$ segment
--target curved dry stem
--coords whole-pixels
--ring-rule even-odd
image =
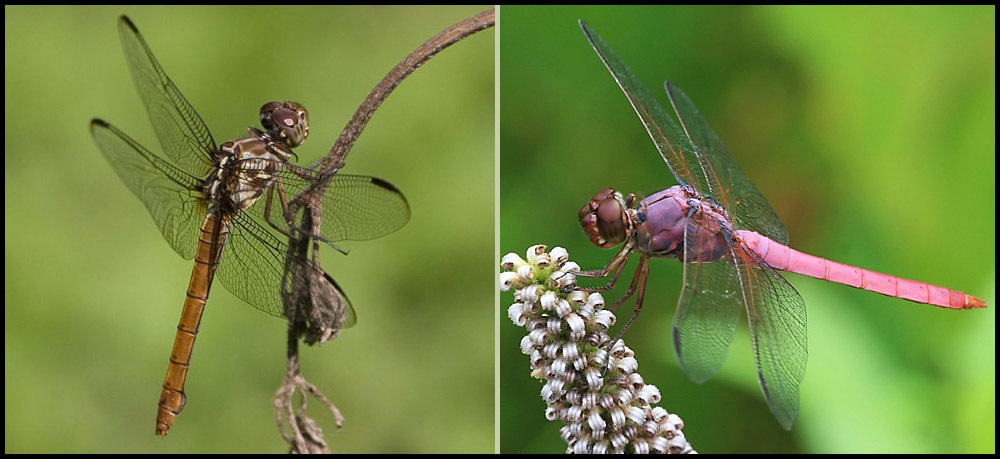
[[[332,176],[342,167],[344,160],[376,110],[399,84],[414,71],[441,51],[455,43],[475,33],[495,25],[495,10],[491,8],[465,20],[453,25],[431,38],[412,52],[392,69],[373,89],[356,110],[327,155],[312,166],[321,175],[321,180],[303,194],[308,195],[314,194],[318,188],[320,196]]]
[[[388,96],[406,77],[439,52],[470,35],[495,25],[495,11],[490,9],[454,25],[433,37],[411,53],[385,76],[360,105],[327,155],[312,166],[318,177],[310,187],[288,203],[288,215],[299,215],[299,209],[303,210],[299,224],[289,226],[297,229],[289,239],[283,295],[286,313],[289,319],[287,374],[273,401],[279,431],[294,453],[330,453],[317,422],[306,416],[307,399],[310,395],[322,402],[335,417],[338,428],[343,425],[344,418],[333,403],[301,374],[298,362],[298,339],[304,336],[314,336],[318,339],[307,339],[309,344],[320,343],[336,336],[343,321],[336,311],[299,311],[299,309],[315,309],[339,303],[324,281],[320,270],[296,271],[295,266],[320,266],[318,241],[312,235],[319,235],[322,215],[321,202],[329,181],[343,165],[345,158],[375,111]],[[333,317],[329,322],[308,324],[298,317]],[[296,392],[301,398],[297,409],[293,405]],[[312,260],[307,262],[310,242],[312,246]]]
[[[493,26],[495,22],[495,9],[489,9],[456,24],[439,33],[417,48],[392,69],[375,87],[357,109],[326,157],[314,164],[312,168],[317,171],[317,178],[308,189],[288,202],[288,215],[299,215],[299,209],[303,210],[300,222],[290,227],[303,230],[292,233],[297,237],[289,237],[288,257],[306,261],[311,241],[313,246],[311,266],[321,266],[319,256],[319,244],[314,235],[319,235],[322,218],[322,198],[330,180],[343,165],[344,160],[377,108],[406,77],[442,50],[475,33]],[[307,308],[322,308],[324,304],[337,303],[322,286],[324,282],[313,273],[298,277],[303,281],[295,281],[291,288],[298,289],[285,297],[286,311],[294,311],[297,306]],[[336,336],[341,320],[333,320],[331,324],[323,325],[327,330],[315,330],[315,323],[311,333],[328,339]],[[312,314],[312,316],[336,317],[336,314]],[[295,273],[285,273],[292,279],[296,278]],[[310,266],[301,261],[299,265]],[[286,267],[294,265],[290,262]]]

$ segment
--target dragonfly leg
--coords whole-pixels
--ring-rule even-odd
[[[604,291],[612,289],[616,284],[618,278],[624,268],[627,257],[635,245],[631,239],[619,251],[606,267],[598,270],[579,271],[572,273],[579,277],[603,278],[614,272],[608,284],[604,286],[592,287],[577,287],[578,290],[585,291]]]
[[[612,310],[622,303],[637,292],[636,303],[632,316],[623,328],[614,339],[610,343],[608,347],[609,356],[608,365],[605,369],[605,373],[610,367],[611,360],[610,353],[616,344],[635,321],[641,309],[644,298],[646,284],[649,268],[649,257],[646,255],[641,255],[632,283],[624,296],[607,309]]]
[[[621,259],[623,260],[618,262],[613,274],[610,279],[608,285],[593,287],[577,287],[578,290],[585,291],[606,291],[612,289],[615,285],[626,264],[623,262],[624,258]],[[577,276],[586,277],[591,277],[586,274],[587,272],[576,273]],[[607,273],[603,275],[597,275],[592,277],[606,277]],[[600,271],[594,271],[598,273]],[[605,268],[606,270],[610,268]]]
[[[648,272],[648,256],[643,255],[640,259],[631,283],[628,289],[623,296],[614,302],[611,306],[606,309],[613,310],[630,298],[636,293],[638,286],[639,296],[637,297],[636,314],[641,307],[642,298],[644,293],[646,276]],[[633,321],[635,316],[633,316]]]
[[[275,186],[271,185],[268,189],[264,207],[264,219],[271,227],[287,237],[291,238],[295,237],[291,233],[287,231],[280,225],[273,222],[271,218],[271,211]],[[281,195],[282,206],[284,211],[285,223],[292,227],[291,220],[287,214],[287,204],[284,199],[283,194],[279,192]]]
[[[629,328],[636,319],[641,309],[644,298],[647,277],[649,270],[649,257],[644,255],[640,259],[639,265],[636,271],[636,275],[631,286],[629,295],[631,295],[631,291],[636,287],[636,279],[638,279],[638,293],[636,297],[636,303],[632,317],[630,319],[616,338],[616,340],[621,338],[621,337]]]

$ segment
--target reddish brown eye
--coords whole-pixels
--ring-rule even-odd
[[[622,196],[609,188],[600,191],[585,205],[581,209],[578,215],[581,225],[593,244],[603,248],[608,248],[622,243],[627,237],[630,229],[628,213],[622,201]]]
[[[597,192],[592,199],[592,202],[598,203],[608,198],[614,198],[616,191],[612,188],[606,188]]]
[[[295,147],[304,143],[309,131],[307,110],[296,102],[287,101],[283,103],[277,102],[270,102],[261,106],[260,122],[273,138],[283,141],[289,147]]]
[[[262,106],[260,110],[260,114],[263,115],[269,113],[282,106],[281,102],[274,101],[266,103]]]
[[[626,226],[627,216],[621,203],[616,198],[607,198],[598,204],[597,215],[597,227],[599,232],[605,241],[606,246],[612,246],[620,244],[625,239],[626,233]]]
[[[281,102],[272,101],[265,104],[260,108],[260,122],[265,129],[269,130],[276,129],[273,119],[273,114],[275,110],[281,107]]]
[[[597,214],[600,222],[613,223],[621,219],[622,211],[622,205],[617,200],[613,198],[607,198],[598,203]]]
[[[292,127],[298,120],[297,114],[293,111],[286,108],[281,108],[274,110],[273,115],[275,119],[281,124],[288,127]]]

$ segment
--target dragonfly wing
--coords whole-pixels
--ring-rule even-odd
[[[682,368],[691,380],[697,383],[703,383],[712,377],[722,365],[739,321],[742,290],[736,265],[728,258],[708,263],[684,262],[683,287],[674,318],[673,331],[674,347]],[[694,260],[700,251],[714,249],[706,246],[716,240],[706,224],[704,213],[697,213],[689,217],[685,230],[684,260]],[[731,252],[731,248],[725,246],[724,251]]]
[[[297,297],[295,319],[304,322],[308,330],[344,329],[355,325],[357,319],[353,306],[338,284],[304,255],[289,254],[284,235],[279,235],[273,225],[284,231],[289,230],[275,186],[270,193],[270,213],[266,212],[268,195],[263,196],[259,202],[232,217],[233,225],[224,256],[217,275],[230,292],[260,310],[272,315],[287,318],[282,295],[293,294]],[[377,178],[340,174],[333,177],[323,197],[321,236],[330,241],[374,239],[402,227],[408,220],[410,213],[406,199],[395,187]],[[308,171],[289,167],[279,173],[281,186],[288,200],[308,189],[313,182]]]
[[[322,330],[333,328],[338,330],[353,327],[357,322],[357,317],[353,307],[343,291],[331,276],[324,272],[322,277],[311,280],[319,287],[312,297],[298,306],[300,312],[297,320],[305,322],[305,327],[311,331],[318,330],[312,334],[320,336],[324,334]],[[326,341],[326,338],[314,338],[307,336],[307,343]],[[320,304],[316,305],[316,298]]]
[[[154,128],[167,158],[190,175],[204,177],[212,163],[211,156],[216,150],[216,144],[203,120],[176,87],[159,64],[135,25],[125,16],[120,16],[118,25],[120,36],[133,80],[147,109]]]
[[[390,183],[377,178],[357,175],[339,174],[333,178],[323,197],[321,235],[331,241],[350,240],[369,240],[381,237],[399,229],[410,220],[410,208],[404,195]]]
[[[404,195],[390,183],[378,178],[360,175],[338,174],[331,179],[322,199],[322,216],[320,236],[331,242],[350,240],[358,241],[375,239],[396,231],[406,224],[410,217],[410,208]],[[304,192],[311,185],[311,181],[287,172],[282,175],[281,181],[289,199]],[[280,213],[275,213],[272,203],[271,223],[281,222]],[[306,171],[299,170],[300,175]]]
[[[274,316],[284,317],[284,306],[281,295],[286,252],[284,242],[244,212],[238,212],[230,217],[231,225],[229,238],[225,246],[222,258],[216,272],[216,276],[231,293],[260,310]]]
[[[324,272],[324,276],[328,284],[328,293],[326,297],[331,298],[331,303],[336,303],[333,308],[343,310],[343,321],[340,328],[349,328],[354,326],[357,322],[356,312],[348,299],[346,295],[333,278]]]
[[[153,154],[115,127],[102,120],[94,119],[91,123],[91,133],[100,150],[119,177],[147,208],[166,240],[177,253],[186,259],[193,258],[196,251],[201,223],[207,210],[200,192],[201,181]]]
[[[330,311],[326,315],[336,315],[328,321],[339,321],[339,328],[348,328],[356,323],[356,315],[349,301],[332,278],[308,260],[291,256],[284,241],[269,228],[257,221],[248,212],[239,212],[231,217],[231,230],[216,275],[225,288],[239,298],[257,309],[274,316],[287,318],[282,294],[293,291],[304,276],[316,280],[325,305],[310,305],[317,310]]]
[[[799,386],[804,376],[808,354],[807,345],[807,315],[803,299],[787,281],[749,249],[743,248],[741,244],[736,253],[742,286],[743,298],[746,308],[759,380],[764,395],[770,409],[779,422],[786,430],[790,429],[797,415],[799,400]]]
[[[580,21],[580,26],[590,43],[627,97],[646,129],[663,159],[679,183],[690,186],[702,196],[714,196],[718,184],[712,176],[702,168],[702,162],[699,158],[700,152],[692,148],[683,131],[642,82],[621,60],[604,40],[586,22]]]
[[[715,193],[706,196],[714,197],[734,219],[734,226],[760,233],[782,244],[788,244],[788,232],[775,211],[747,177],[742,172],[719,138],[691,101],[680,88],[666,81],[665,87],[669,100],[687,138],[687,148],[702,152],[698,157],[703,164],[702,168],[713,178],[713,183],[720,183]]]

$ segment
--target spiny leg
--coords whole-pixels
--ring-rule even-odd
[[[612,311],[634,295],[638,286],[640,291],[644,291],[645,285],[645,275],[648,271],[648,256],[642,255],[634,273],[633,279],[629,287],[623,296],[617,300],[609,307],[607,309]],[[637,298],[638,303],[636,307],[637,310],[641,307],[642,293]]]
[[[612,310],[632,296],[637,290],[636,303],[632,317],[630,319],[608,347],[608,366],[604,369],[605,374],[611,365],[611,352],[615,345],[635,321],[641,309],[644,297],[649,268],[649,257],[643,254],[640,258],[633,280],[628,290],[624,296],[607,309]]]
[[[632,317],[630,319],[616,337],[616,341],[622,337],[624,333],[628,330],[639,314],[643,302],[649,269],[649,256],[643,255],[640,259],[639,265],[636,271],[636,277],[640,279],[638,283],[638,294],[636,298],[636,303]],[[633,284],[630,288],[629,295],[631,295],[636,283],[634,278]],[[616,306],[622,301],[618,301],[614,306]]]
[[[584,291],[606,291],[614,288],[617,280],[624,268],[627,258],[633,247],[633,242],[629,241],[624,244],[617,254],[616,254],[604,269],[573,272],[574,275],[579,277],[600,278],[606,277],[613,271],[615,272],[607,285],[595,287],[576,287],[577,290]]]
[[[273,199],[273,194],[277,180],[275,183],[268,187],[267,195],[265,200],[264,209],[264,219],[271,227],[287,237],[292,238],[296,238],[288,231],[287,231],[281,226],[272,221],[271,216],[271,210]],[[283,190],[279,190],[279,197],[283,210],[283,214],[285,219],[284,223],[290,227],[293,227],[291,219],[288,214],[287,203],[283,194]]]
[[[577,290],[590,292],[595,291],[604,291],[611,290],[615,285],[620,275],[623,271],[626,265],[624,261],[626,257],[624,257],[617,263],[618,267],[614,268],[614,272],[610,279],[608,284],[603,286],[589,287],[577,287]],[[589,276],[588,274],[593,273],[597,273],[600,271],[587,271],[585,272],[579,272],[574,274],[581,277],[606,277],[608,274]],[[612,263],[616,262],[612,259]]]

